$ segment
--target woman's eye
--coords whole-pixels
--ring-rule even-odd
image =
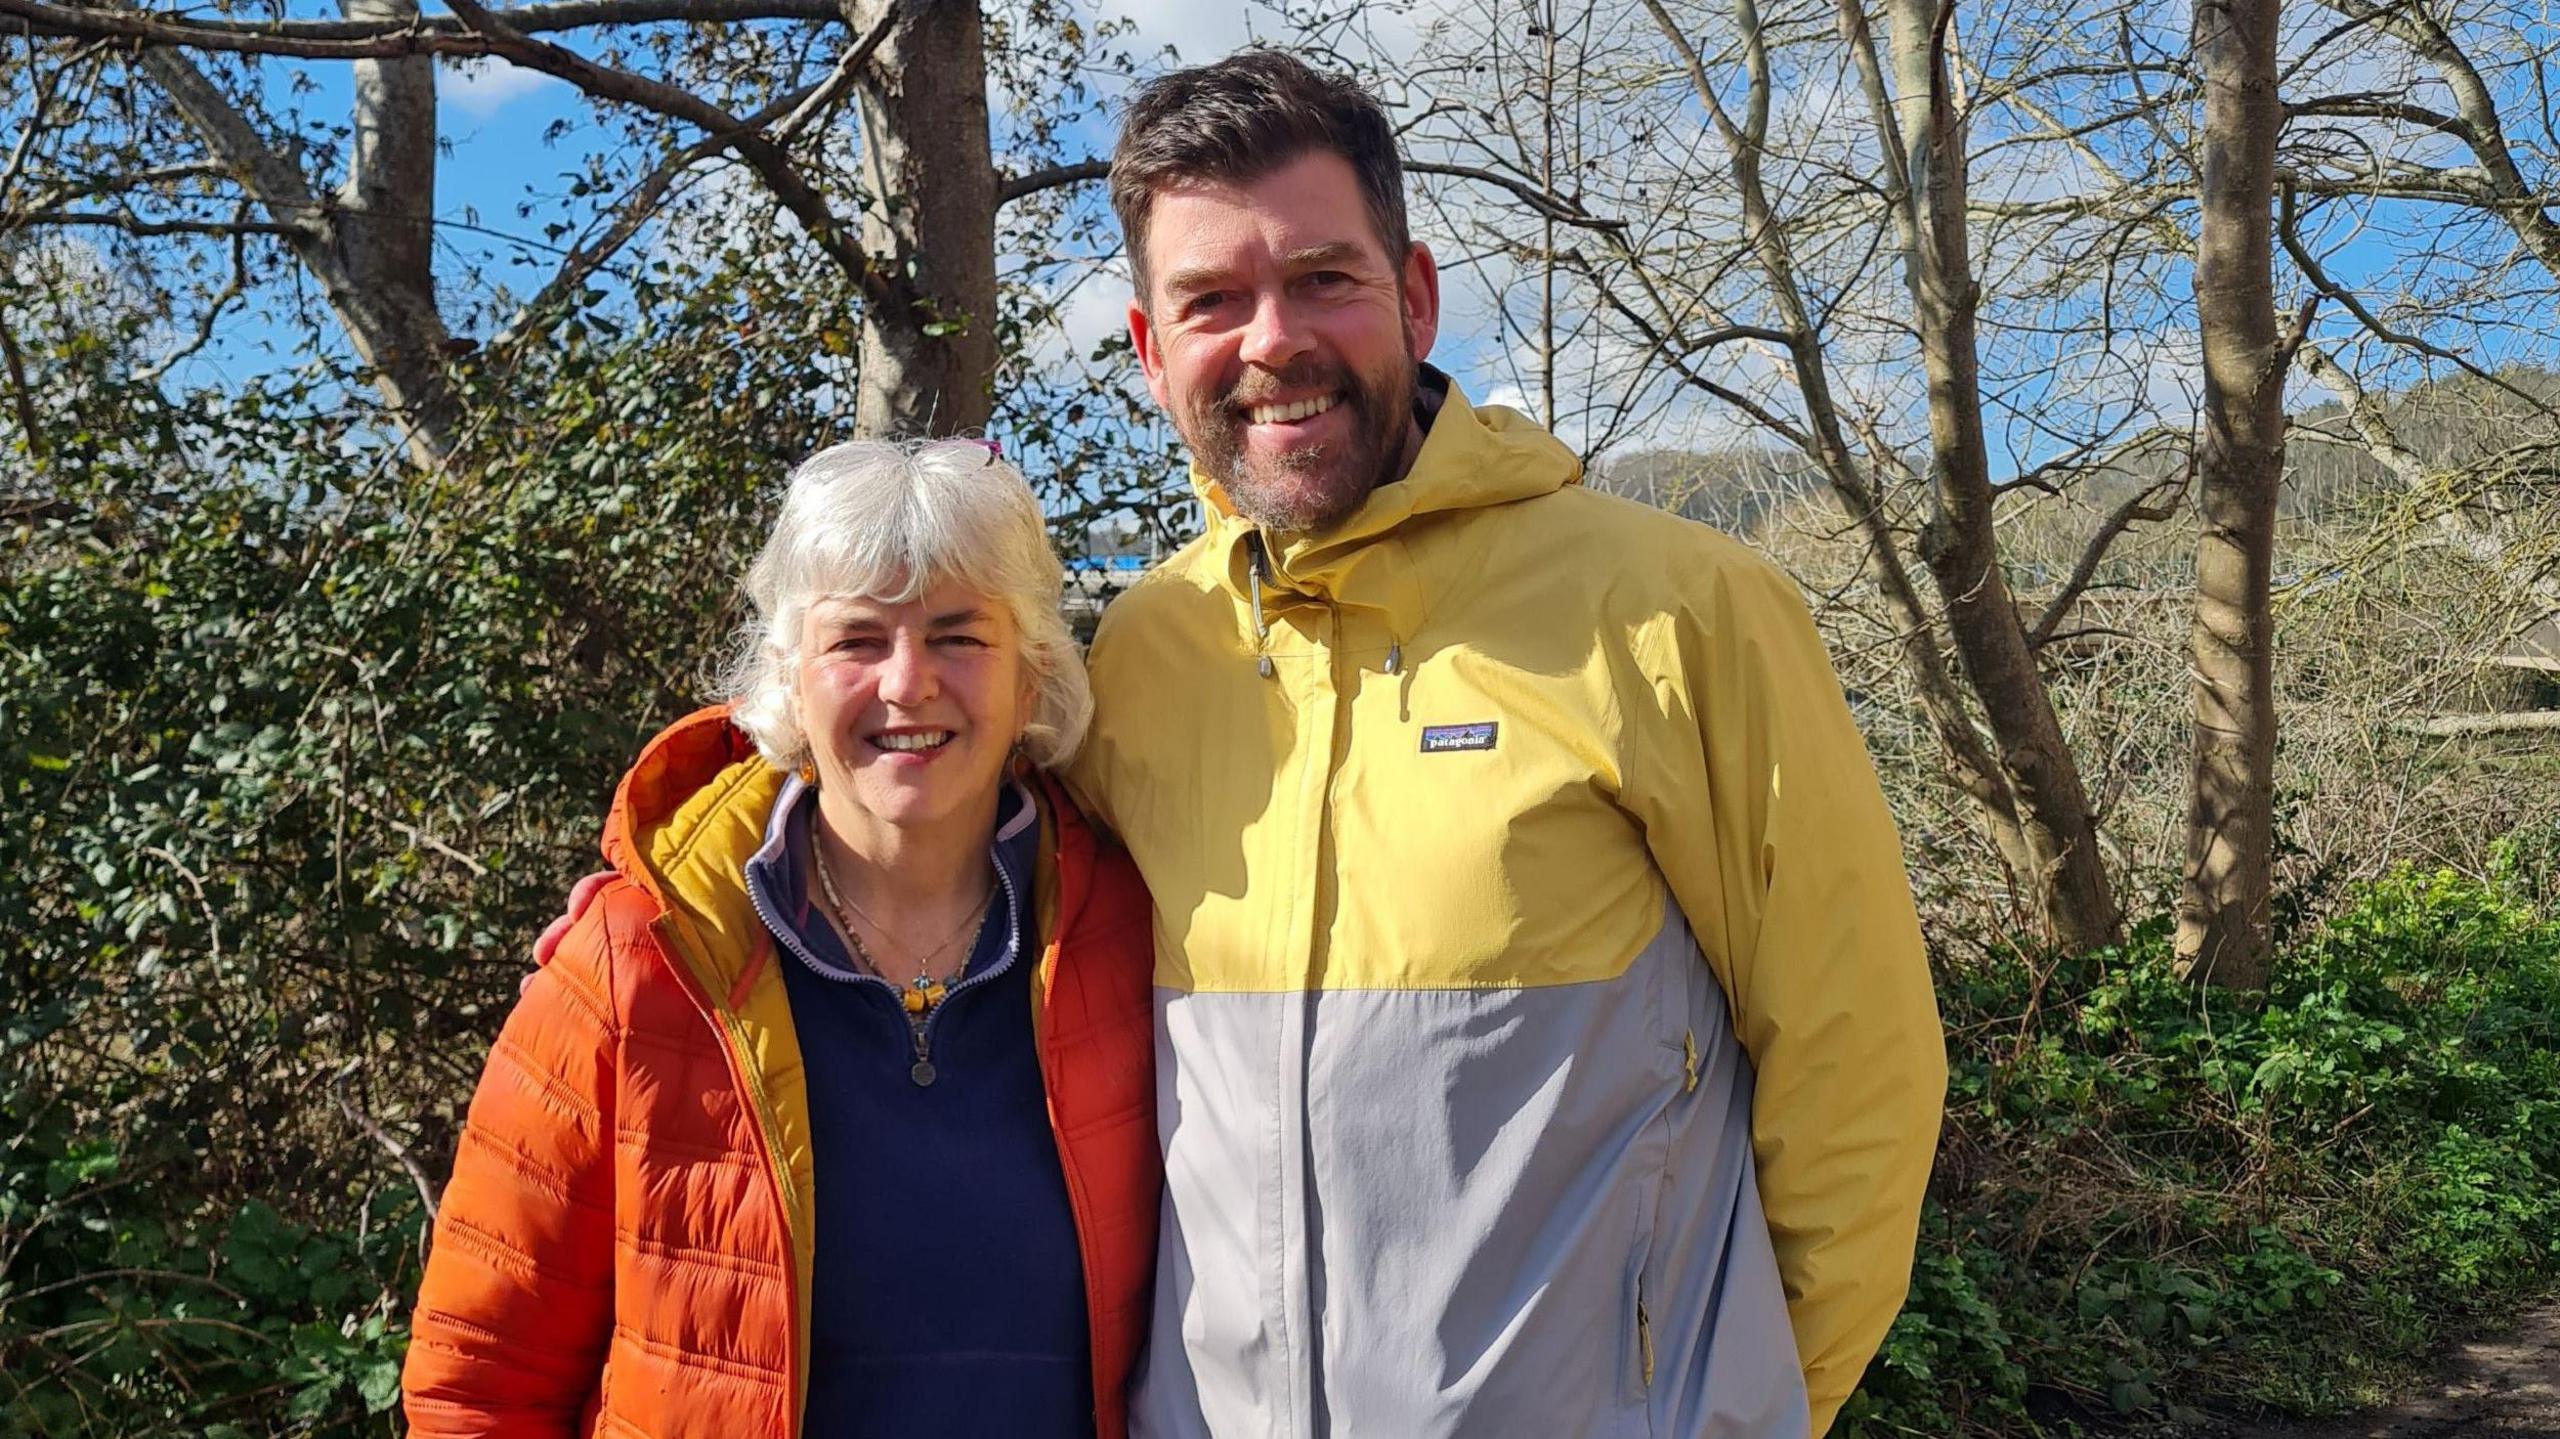
[[[947,646],[962,648],[986,648],[986,641],[979,637],[965,634],[943,636],[942,642]]]

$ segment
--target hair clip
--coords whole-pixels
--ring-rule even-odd
[[[964,442],[982,447],[987,451],[990,464],[1003,460],[1003,453],[1000,440],[993,438],[972,438],[964,439]]]

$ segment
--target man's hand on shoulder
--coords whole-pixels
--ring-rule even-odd
[[[584,915],[596,896],[615,876],[613,870],[588,874],[576,882],[569,895],[565,912],[550,922],[534,944],[533,956],[537,967],[549,965],[568,932]]]

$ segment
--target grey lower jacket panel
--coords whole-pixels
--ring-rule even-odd
[[[1168,1167],[1153,1324],[1131,1411],[1136,1439],[1397,1439],[1606,1436],[1694,1439],[1805,1439],[1809,1422],[1803,1381],[1755,1181],[1750,1143],[1751,1075],[1715,985],[1675,907],[1659,933],[1618,978],[1542,988],[1158,994],[1159,1121]]]

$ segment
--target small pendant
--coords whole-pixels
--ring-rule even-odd
[[[929,1002],[928,997],[922,991],[910,989],[901,995],[901,1002],[905,1011],[911,1015],[922,1014],[927,1009]]]
[[[910,1069],[910,1078],[917,1087],[930,1087],[936,1080],[936,1071],[934,1065],[928,1060],[918,1059]]]

